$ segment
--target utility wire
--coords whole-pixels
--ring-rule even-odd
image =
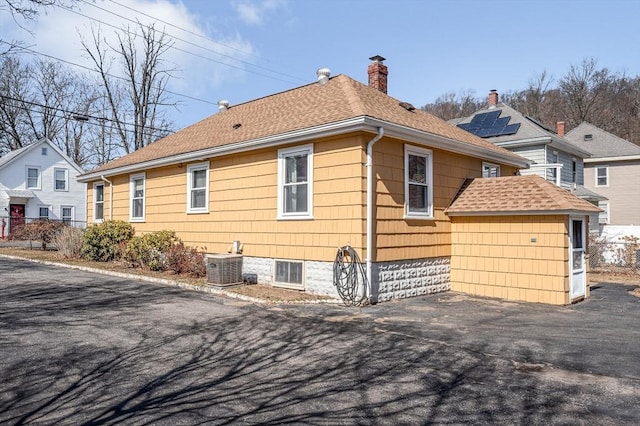
[[[169,47],[175,50],[215,63],[232,68],[247,72],[264,77],[284,82],[291,83],[291,81],[280,78],[248,69],[222,61],[218,60],[193,52],[174,46]],[[97,18],[86,15],[69,7],[57,6],[72,13],[102,24],[120,31],[124,31],[131,35],[139,36],[139,34],[106,22]],[[87,3],[88,4],[105,11],[130,22],[138,24],[139,22],[91,4]],[[173,38],[206,50],[211,50],[171,35],[167,34],[171,38]],[[302,81],[305,81],[297,77],[289,76],[292,78]],[[253,66],[264,69],[266,68],[251,64]],[[245,62],[235,58],[231,58],[236,61]],[[271,72],[281,74],[283,74],[275,71],[269,70]],[[215,53],[220,54],[214,51],[213,51]]]
[[[35,55],[43,56],[44,57],[61,62],[77,67],[93,72],[99,73],[99,71],[93,68],[57,57],[47,54],[40,52],[34,50],[17,44],[7,42],[3,40],[0,40],[0,43],[6,44],[11,47],[20,49],[21,51],[25,51]],[[165,92],[176,96],[185,98],[212,105],[217,105],[217,103],[204,99],[195,97],[188,95],[183,94],[164,89]],[[126,77],[118,76],[113,74],[105,73],[109,77],[125,81],[129,81]]]
[[[231,59],[238,62],[276,74],[303,82],[307,82],[307,80],[299,77],[278,71],[247,61],[237,58],[197,44],[168,33],[165,33],[170,37],[201,49],[208,51],[217,55]],[[237,51],[241,53],[246,53],[241,50],[190,30],[178,26],[166,21],[143,12],[113,0],[109,0],[110,2],[141,15],[145,16],[156,21],[211,42]],[[86,0],[82,0],[84,3],[131,22],[136,23],[136,21],[99,6]]]
[[[119,121],[111,118],[96,116],[88,114],[80,113],[62,108],[47,105],[36,102],[21,99],[1,94],[0,93],[0,98],[29,105],[52,110],[65,114],[67,115],[58,118],[71,118],[78,117],[79,120],[85,122],[86,120],[89,124],[100,125],[99,123],[93,123],[88,120],[92,119],[99,122],[118,122],[126,126],[130,126],[134,128],[142,127],[140,124]],[[169,134],[174,132],[173,130],[157,128],[149,126],[144,126],[145,129],[152,131],[160,132]],[[41,111],[34,110],[24,106],[14,105],[14,107],[29,111],[36,113],[44,113]],[[154,136],[154,133],[146,133],[145,136]]]
[[[245,52],[237,48],[232,46],[213,39],[204,35],[195,32],[176,25],[166,21],[160,19],[133,8],[129,6],[125,5],[114,0],[109,0],[110,2],[120,6],[124,8],[139,14],[163,23],[169,26],[185,32],[211,42],[228,48],[239,52],[245,54]],[[82,0],[85,2],[87,0]]]

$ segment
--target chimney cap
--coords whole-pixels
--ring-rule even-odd
[[[381,62],[387,59],[379,55],[376,55],[369,58],[369,59],[374,62]]]

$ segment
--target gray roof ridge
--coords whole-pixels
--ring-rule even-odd
[[[593,124],[583,120],[580,124],[566,134],[568,135],[575,131],[576,134],[578,129],[584,125],[586,128],[587,126],[598,132],[603,133],[607,136],[611,137],[620,143],[628,146],[638,151],[638,154],[640,154],[640,146],[634,143],[605,130]]]

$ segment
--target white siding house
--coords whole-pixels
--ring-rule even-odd
[[[47,139],[43,139],[33,144],[10,152],[0,158],[0,216],[5,226],[5,236],[11,232],[11,226],[37,219],[47,219],[63,221],[76,226],[86,226],[86,184],[78,182],[77,178],[83,171],[57,147]]]

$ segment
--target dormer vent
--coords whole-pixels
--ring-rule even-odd
[[[583,141],[589,141],[593,140],[593,135],[591,134],[585,134],[583,139],[585,140]]]
[[[325,85],[329,80],[331,73],[330,69],[325,67],[317,69],[316,73],[319,85]]]
[[[219,112],[223,112],[227,110],[229,107],[229,101],[225,99],[223,99],[218,101],[218,106]]]

